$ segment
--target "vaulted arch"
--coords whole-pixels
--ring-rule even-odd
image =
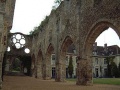
[[[52,60],[53,55],[55,55],[54,50],[54,48],[52,44],[50,43],[47,49],[46,56],[46,62],[45,60],[46,64],[46,79],[51,79],[53,76],[52,71],[53,73],[52,68],[55,68],[55,60]]]
[[[69,48],[67,47],[70,46],[73,42],[72,38],[70,36],[66,36],[66,37],[63,42],[61,46],[61,51],[67,52],[65,51]]]
[[[85,52],[87,52],[89,55],[90,53],[93,54],[91,53],[93,48],[93,45],[97,37],[98,37],[101,33],[110,27],[113,28],[115,32],[117,33],[117,35],[120,37],[120,31],[119,31],[116,26],[114,26],[115,25],[107,21],[102,21],[95,24],[89,31],[88,35],[86,36],[85,42],[84,42],[84,45],[83,44]],[[86,56],[83,56],[86,57]],[[84,54],[85,55],[85,54]]]
[[[118,35],[119,37],[120,35],[120,33],[118,29],[116,28],[118,27],[113,26],[115,25],[111,23],[106,21],[102,21],[100,22],[99,22],[93,25],[93,26],[89,31],[85,39],[85,41],[83,45],[83,48],[81,60],[79,61],[78,68],[79,69],[77,81],[81,81],[82,82],[77,82],[77,84],[86,84],[84,85],[88,84],[92,84],[92,57],[93,45],[97,37],[104,31],[110,27],[113,28]],[[83,73],[84,74],[83,72],[87,73],[86,74],[84,77]],[[85,76],[87,79],[86,81],[84,78]]]
[[[59,75],[57,77],[60,77],[58,78],[57,79],[56,81],[65,81],[66,77],[70,76],[68,74],[68,66],[69,62],[68,64],[69,60],[70,59],[66,57],[68,56],[69,58],[69,55],[71,56],[75,56],[74,55],[75,46],[71,37],[70,36],[66,36],[62,43],[61,48],[60,46],[59,57],[58,55],[59,59],[58,61],[57,64],[58,62],[57,68],[58,70],[56,71],[60,71],[56,73],[60,73],[56,75]],[[68,51],[72,51],[72,52],[68,52]],[[67,53],[71,53],[69,54]]]

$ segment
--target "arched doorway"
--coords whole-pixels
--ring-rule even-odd
[[[47,47],[46,58],[46,79],[51,79],[53,77],[54,79],[55,75],[55,60],[54,56],[55,56],[54,52],[54,48],[52,44],[49,44],[48,49]]]
[[[76,57],[74,61],[73,58],[75,54],[76,50],[75,51],[75,46],[71,37],[67,36],[64,40],[62,44],[59,57],[59,61],[58,61],[56,66],[57,72],[57,76],[56,81],[65,81],[65,79],[71,76],[69,73],[69,69],[70,71],[69,66],[69,62],[71,58],[73,63],[75,60],[75,65],[76,63]],[[72,75],[73,77],[75,76],[73,75]],[[76,67],[75,70],[76,72]],[[76,73],[75,74],[76,76]]]
[[[93,45],[97,37],[104,31],[110,27],[114,29],[119,36],[120,34],[120,33],[113,24],[112,24],[108,22],[100,22],[98,23],[91,29],[86,37],[86,39],[83,46],[84,47],[84,51],[82,55],[83,58],[79,61],[78,66],[79,69],[78,72],[77,84],[84,85],[91,85],[93,83],[92,78],[92,70],[93,66],[92,63],[93,49]],[[96,69],[96,74],[98,77],[98,69]],[[81,65],[83,66],[80,66]]]

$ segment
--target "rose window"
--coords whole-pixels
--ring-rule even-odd
[[[12,46],[13,46],[18,49],[19,49],[25,46],[26,40],[25,42],[25,37],[23,35],[19,34],[14,34],[11,38]]]

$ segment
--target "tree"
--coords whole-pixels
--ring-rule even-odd
[[[70,78],[72,78],[73,70],[73,65],[72,56],[70,56],[69,64],[68,68],[68,72],[70,76]]]
[[[119,73],[119,78],[120,76],[120,61],[119,63],[118,69]]]
[[[119,73],[117,65],[116,66],[115,62],[111,62],[111,75],[115,77],[119,77]]]
[[[63,0],[55,0],[54,2],[54,6],[51,8],[55,9],[60,5]]]
[[[107,76],[110,77],[112,76],[111,69],[111,64],[113,61],[115,57],[113,56],[111,57],[106,57],[107,63]]]
[[[19,58],[15,58],[15,60],[13,62],[13,70],[18,71],[20,71],[21,61],[20,62]]]

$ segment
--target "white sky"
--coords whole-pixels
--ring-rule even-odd
[[[108,28],[108,30],[106,30],[101,34],[100,34],[96,40],[97,44],[97,45],[101,46],[105,46],[104,45],[106,42],[108,46],[115,45],[116,45],[120,46],[120,42],[119,38],[117,34],[112,28]]]
[[[11,32],[21,32],[25,34],[29,34],[30,31],[33,30],[34,27],[39,25],[41,21],[45,18],[45,16],[50,14],[52,7],[54,4],[54,0],[16,0],[15,10],[14,17],[13,26]]]
[[[33,28],[39,25],[41,21],[45,18],[45,16],[50,14],[53,4],[54,6],[54,1],[56,0],[16,0],[15,11],[14,15],[13,26],[11,31],[12,33],[17,32],[21,32],[25,34],[29,34],[30,31],[34,29]],[[103,32],[105,33],[103,33],[98,37],[96,41],[97,43],[97,45],[102,46],[106,43],[107,43],[109,47],[111,45],[116,45],[116,44],[120,46],[120,42],[119,38],[116,33],[115,31],[110,28],[108,28],[110,29]]]

